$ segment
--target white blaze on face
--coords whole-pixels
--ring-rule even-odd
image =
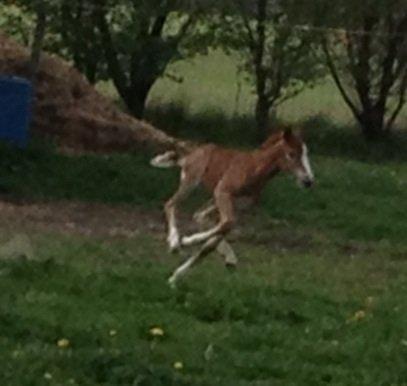
[[[313,172],[311,168],[308,156],[308,150],[306,145],[304,144],[303,143],[301,162],[304,169],[308,178],[311,180],[315,179],[314,178]]]

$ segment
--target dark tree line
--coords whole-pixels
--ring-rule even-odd
[[[241,67],[253,84],[256,97],[255,115],[260,139],[264,137],[270,124],[269,115],[280,104],[312,85],[326,73],[330,74],[344,100],[359,124],[366,139],[380,138],[390,132],[405,103],[407,84],[407,0],[368,0],[362,3],[348,0],[338,0],[332,13],[332,2],[328,0],[235,0],[212,1],[108,0],[95,1],[91,0],[9,0],[8,3],[17,4],[36,21],[33,43],[32,69],[35,73],[44,36],[46,48],[71,59],[92,83],[105,79],[112,80],[119,94],[130,112],[139,118],[143,116],[149,92],[157,80],[167,74],[169,64],[213,47],[219,47],[239,58]],[[46,30],[53,39],[47,39]]]
[[[407,83],[407,3],[403,11],[398,7],[393,7],[389,4],[388,8],[379,12],[363,9],[359,16],[358,31],[344,31],[339,49],[336,44],[325,37],[321,40],[328,68],[343,98],[361,127],[364,135],[367,139],[375,139],[390,131],[405,102]],[[338,52],[346,67],[346,73],[341,71],[340,62],[337,58]],[[356,92],[357,98],[352,98],[351,91]],[[346,83],[346,77],[350,78],[351,83]]]
[[[311,3],[304,0],[291,0],[290,3],[291,11],[301,15],[295,19],[301,23],[309,23],[329,32],[320,33],[318,39],[324,55],[324,61],[341,95],[358,123],[365,138],[370,140],[379,139],[390,132],[405,103],[407,85],[407,0],[369,0],[362,2],[354,2],[346,0],[335,1],[335,12],[332,12],[332,2],[325,0],[316,0]]]

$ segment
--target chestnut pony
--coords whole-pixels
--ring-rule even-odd
[[[152,159],[150,164],[156,167],[181,167],[181,175],[180,182],[177,192],[165,203],[165,212],[168,225],[168,242],[170,250],[174,251],[184,246],[190,246],[196,244],[202,244],[201,248],[176,269],[168,281],[172,285],[195,264],[215,249],[225,257],[225,263],[229,266],[235,266],[237,261],[234,251],[224,238],[230,232],[235,222],[234,209],[236,198],[247,197],[256,202],[264,185],[280,171],[289,172],[295,175],[299,182],[306,187],[312,187],[314,178],[309,161],[307,147],[301,138],[289,129],[272,134],[259,148],[252,151],[242,151],[229,149],[212,144],[206,144],[193,148],[185,155],[179,156],[176,151],[169,151]],[[203,185],[212,195],[210,202],[201,210],[194,215],[195,220],[202,225],[209,216],[214,213],[218,213],[218,223],[209,229],[186,236],[180,236],[177,224],[176,212],[177,206],[191,191],[199,185]]]

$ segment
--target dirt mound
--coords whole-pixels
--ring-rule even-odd
[[[109,152],[134,150],[150,146],[158,150],[178,147],[182,147],[184,143],[158,130],[146,122],[137,120],[117,108],[112,101],[97,92],[80,73],[65,61],[55,56],[44,54],[40,63],[33,106],[33,114],[32,131],[51,138],[58,144],[61,149],[79,151]],[[29,74],[28,66],[29,50],[4,35],[0,33],[0,75],[13,75],[25,77]]]

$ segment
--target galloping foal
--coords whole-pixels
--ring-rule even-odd
[[[212,144],[203,145],[193,148],[185,156],[180,156],[174,151],[169,151],[152,159],[151,164],[157,167],[172,167],[177,166],[181,168],[180,184],[177,191],[165,204],[165,211],[168,224],[168,236],[167,240],[171,251],[177,250],[183,246],[187,246],[203,243],[202,247],[193,255],[176,269],[168,281],[172,285],[196,263],[215,249],[225,257],[226,264],[234,266],[237,262],[235,254],[225,238],[232,228],[234,223],[234,204],[236,199],[242,197],[248,197],[256,201],[262,189],[268,180],[281,171],[291,172],[295,175],[300,183],[306,187],[312,186],[314,179],[307,153],[307,147],[300,137],[288,130],[272,134],[258,149],[248,152],[229,149]],[[218,224],[208,230],[181,237],[178,230],[176,216],[176,208],[178,203],[200,184],[204,186],[211,194],[213,198],[204,209],[194,215],[195,220],[202,224],[205,219],[214,212],[219,214]]]

